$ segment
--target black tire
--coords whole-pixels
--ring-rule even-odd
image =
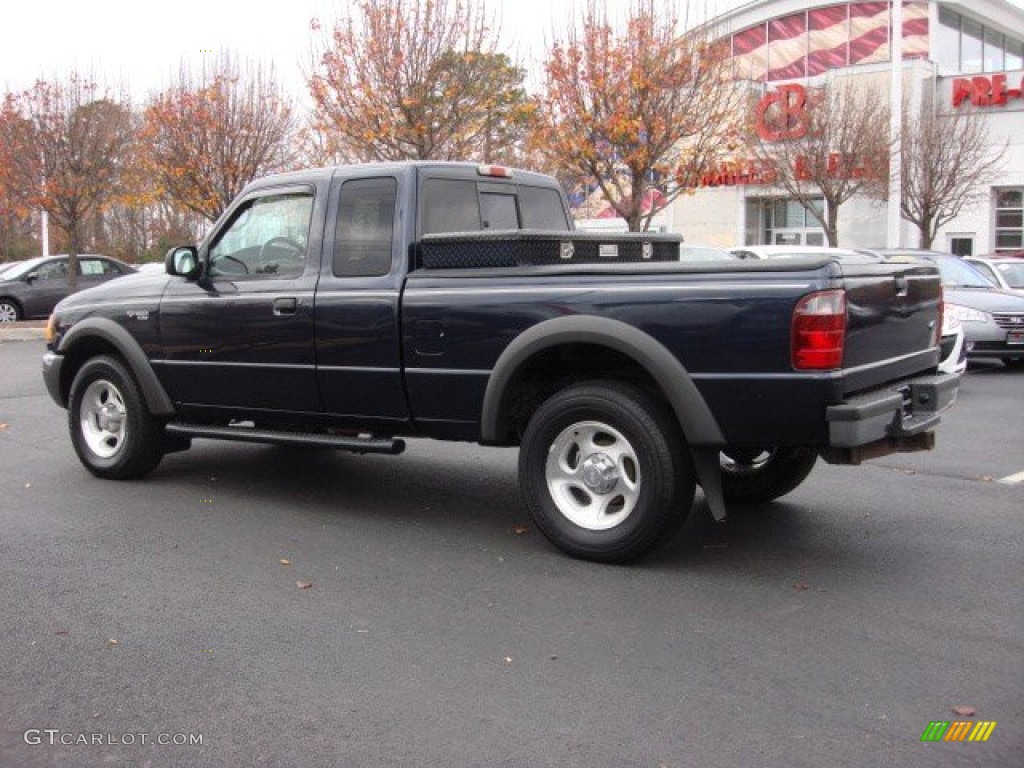
[[[769,502],[794,490],[807,478],[817,461],[817,451],[804,447],[756,450],[752,449],[738,449],[721,454],[722,479],[724,499],[728,502],[743,504],[756,504]]]
[[[4,298],[0,298],[0,323],[11,322],[16,322],[23,319],[23,313],[19,304],[15,300]]]
[[[1007,357],[1002,359],[1002,361],[1006,367],[1011,368],[1017,368],[1024,367],[1024,358],[1015,358]]]
[[[557,547],[574,557],[603,562],[624,562],[638,558],[669,539],[693,511],[695,474],[673,414],[659,401],[638,388],[618,382],[599,381],[574,385],[547,399],[532,416],[525,431],[519,453],[519,483],[528,510],[536,526]]]
[[[71,386],[68,414],[72,444],[83,465],[93,474],[102,478],[120,480],[140,478],[151,472],[160,462],[164,454],[164,437],[161,424],[150,414],[134,377],[119,358],[104,355],[90,359],[78,371]]]

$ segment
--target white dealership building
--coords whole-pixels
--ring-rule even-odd
[[[798,85],[810,89],[835,77],[871,78],[890,94],[893,50],[900,51],[903,97],[913,103],[930,102],[946,114],[969,109],[971,119],[986,121],[990,146],[1008,145],[997,177],[974,209],[965,209],[938,233],[933,248],[971,254],[1024,250],[1024,11],[1002,0],[904,2],[899,10],[890,2],[823,3],[804,0],[756,0],[710,22],[718,37],[729,42],[735,75],[768,98],[782,86]],[[779,187],[741,174],[722,174],[681,197],[654,221],[663,229],[682,233],[687,241],[728,247],[743,244],[788,243],[818,244],[825,241],[821,225]],[[917,246],[919,234],[914,226],[889,214],[886,201],[855,196],[839,208],[839,239],[844,247]],[[901,39],[893,39],[894,15],[900,20]]]

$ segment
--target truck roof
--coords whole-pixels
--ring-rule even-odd
[[[419,160],[409,160],[347,164],[295,170],[261,177],[250,182],[246,189],[261,187],[289,181],[319,181],[331,179],[337,171],[353,172],[359,176],[360,172],[371,173],[396,174],[403,173],[411,169],[430,170],[465,171],[467,175],[487,177],[480,169],[493,167],[487,164],[466,162]],[[518,168],[510,168],[513,181],[530,181],[534,183],[542,183],[546,186],[557,185],[558,181],[547,175]]]

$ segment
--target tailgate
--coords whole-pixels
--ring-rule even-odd
[[[879,262],[868,257],[863,262],[843,259],[841,266],[847,301],[847,333],[843,365],[846,392],[856,391],[934,368],[938,360],[937,342],[942,298],[941,279],[936,267],[926,262]]]

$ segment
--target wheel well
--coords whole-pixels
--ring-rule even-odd
[[[640,364],[623,353],[595,344],[574,343],[558,345],[544,350],[534,355],[521,365],[509,381],[501,411],[505,415],[502,442],[508,445],[517,445],[532,415],[545,400],[557,391],[578,382],[598,379],[628,382],[641,387],[660,399],[664,399],[664,394],[655,380]]]
[[[60,372],[60,390],[62,399],[67,402],[70,392],[71,385],[80,368],[90,359],[97,356],[106,354],[114,356],[123,361],[123,357],[118,349],[110,342],[102,338],[91,336],[80,340],[70,349],[63,353],[64,357],[64,362]]]

